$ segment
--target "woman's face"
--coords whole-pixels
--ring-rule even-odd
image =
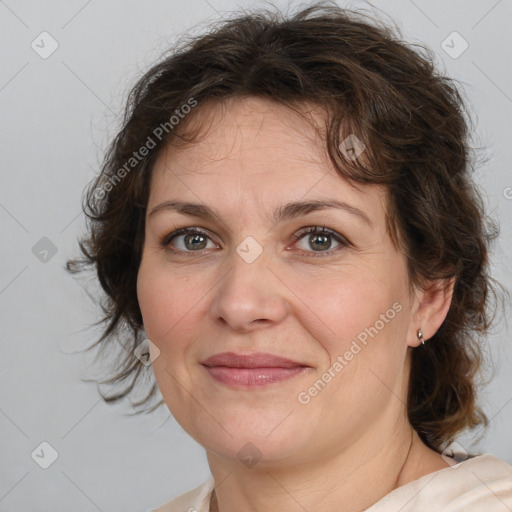
[[[221,456],[267,461],[299,463],[330,456],[360,442],[363,450],[374,449],[362,439],[379,439],[380,427],[392,424],[404,415],[408,368],[407,346],[417,344],[411,313],[416,304],[409,292],[405,257],[396,250],[385,226],[386,191],[376,185],[363,185],[358,191],[336,173],[311,125],[288,108],[255,98],[229,100],[226,108],[211,106],[212,124],[200,141],[183,148],[168,148],[160,154],[154,169],[146,221],[145,244],[137,282],[138,296],[147,336],[160,352],[153,347],[153,371],[166,404],[180,425],[207,449]],[[171,234],[180,228],[195,229],[201,233]],[[310,203],[332,203],[324,207],[305,206]]]

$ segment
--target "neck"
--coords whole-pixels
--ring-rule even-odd
[[[240,510],[259,512],[276,509],[285,512],[297,512],[307,510],[339,511],[341,503],[345,512],[354,512],[366,509],[396,488],[422,476],[418,474],[418,463],[428,449],[406,421],[400,428],[388,430],[388,442],[383,445],[382,438],[371,432],[373,439],[379,440],[379,449],[375,441],[371,446],[366,438],[361,438],[348,449],[341,453],[315,461],[302,461],[280,466],[259,463],[251,468],[240,467],[240,462],[225,458],[208,451],[208,460],[216,485],[211,504],[211,512],[234,512]]]

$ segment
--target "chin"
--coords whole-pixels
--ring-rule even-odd
[[[259,467],[281,465],[286,461],[298,461],[305,452],[299,447],[308,445],[307,427],[303,423],[297,426],[293,413],[289,410],[266,411],[264,416],[261,410],[248,411],[243,415],[222,411],[220,415],[223,419],[220,425],[212,426],[213,420],[207,422],[203,421],[197,422],[197,417],[194,425],[184,426],[185,430],[200,444],[207,450],[213,452],[218,456],[239,461],[248,467],[257,463]]]
[[[221,457],[243,461],[245,457],[258,459],[258,463],[271,465],[287,460],[298,460],[305,450],[299,449],[312,443],[318,435],[316,427],[320,420],[315,421],[312,404],[305,408],[297,402],[297,394],[306,385],[289,382],[259,387],[251,390],[233,389],[204,378],[204,369],[198,374],[192,373],[190,388],[194,390],[194,400],[180,388],[170,387],[164,397],[169,410],[178,423],[192,438],[206,449]]]

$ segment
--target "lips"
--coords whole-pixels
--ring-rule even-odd
[[[233,387],[242,387],[247,388],[266,385],[283,381],[306,371],[309,367],[299,362],[271,354],[267,353],[258,353],[247,355],[238,354],[230,352],[213,355],[201,363],[206,369],[212,378],[218,382]]]
[[[298,362],[268,353],[258,353],[247,355],[243,355],[230,352],[217,354],[203,361],[202,364],[209,367],[214,367],[221,366],[233,368],[290,368],[307,366]]]

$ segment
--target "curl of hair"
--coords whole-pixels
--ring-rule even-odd
[[[137,299],[136,282],[144,240],[144,226],[152,167],[161,147],[170,143],[191,144],[198,136],[187,121],[196,116],[207,101],[220,101],[247,96],[259,97],[294,108],[304,104],[322,106],[326,112],[326,151],[339,174],[354,183],[385,185],[390,193],[386,225],[395,244],[406,256],[411,285],[455,277],[452,302],[445,321],[426,345],[412,351],[407,409],[410,422],[428,446],[440,452],[461,430],[487,424],[487,417],[477,405],[477,379],[483,359],[481,344],[492,323],[498,283],[489,276],[488,249],[498,232],[496,224],[484,214],[483,201],[470,176],[473,167],[468,139],[470,122],[464,101],[454,81],[436,72],[433,53],[422,46],[404,43],[396,30],[359,12],[348,11],[324,1],[288,16],[276,12],[254,11],[223,21],[203,35],[184,39],[136,83],[128,98],[123,125],[107,151],[100,176],[89,186],[84,207],[88,220],[88,234],[79,243],[83,258],[68,261],[67,269],[75,273],[86,267],[93,268],[106,295],[103,303],[105,330],[95,345],[105,346],[115,338],[128,342],[124,358],[107,384],[133,379],[126,389],[104,400],[115,401],[130,393],[145,367],[132,352],[142,340],[142,318]],[[354,134],[367,146],[363,159],[350,160],[339,147],[347,135]],[[164,123],[192,99],[199,104],[183,122],[172,128]],[[133,156],[151,138],[157,146],[135,163]],[[156,141],[154,129],[166,125],[165,136]],[[147,398],[135,405],[145,404],[157,392],[155,383]]]

